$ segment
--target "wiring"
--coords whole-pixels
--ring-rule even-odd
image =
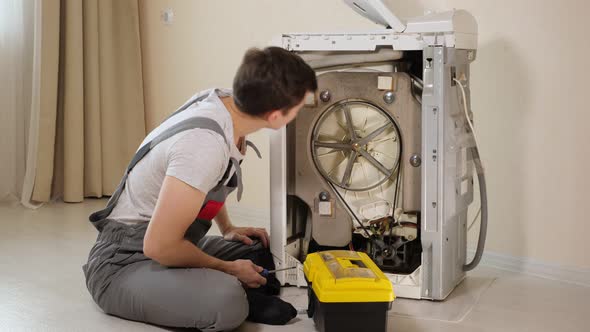
[[[458,85],[460,89],[462,97],[463,103],[464,113],[475,142],[476,148],[480,149],[479,148],[477,137],[471,120],[468,113],[466,96],[465,91],[465,90],[462,84],[458,79],[454,78],[453,79]]]
[[[462,84],[458,79],[454,78],[453,79],[457,84],[460,89],[462,97],[464,114],[472,135],[473,135],[474,140],[476,148],[479,149],[478,141],[477,138],[472,122],[468,113],[467,102],[466,97],[465,90]],[[469,231],[473,226],[481,213],[481,206],[480,206],[477,212],[467,229]]]

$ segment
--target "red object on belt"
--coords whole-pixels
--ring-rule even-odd
[[[216,216],[223,206],[225,202],[219,202],[210,200],[206,203],[204,207],[202,207],[197,217],[197,219],[206,220],[211,220]]]

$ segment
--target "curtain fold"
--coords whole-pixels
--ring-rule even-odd
[[[44,203],[57,196],[62,196],[65,202],[80,202],[85,197],[99,197],[112,194],[116,187],[128,162],[145,135],[145,124],[138,0],[43,0],[43,50],[41,60],[41,102],[37,159],[32,200]]]
[[[0,161],[0,200],[7,200],[16,201],[21,195],[26,166],[29,126],[31,114],[33,75],[34,32],[35,6],[35,0],[1,0],[0,5]]]
[[[32,201],[47,202],[50,198],[54,167],[55,139],[57,112],[58,82],[59,56],[59,34],[60,0],[43,0],[41,11],[41,47],[39,77],[39,101],[37,154],[37,164],[34,171],[30,175],[33,184]],[[22,200],[28,200],[24,196]]]

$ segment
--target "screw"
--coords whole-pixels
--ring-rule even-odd
[[[392,104],[394,102],[395,98],[395,96],[393,92],[392,91],[388,91],[384,94],[383,99],[387,104]]]
[[[415,154],[410,157],[410,164],[414,167],[419,167],[421,164],[421,157],[417,154]]]
[[[320,93],[320,98],[323,102],[327,102],[330,101],[331,97],[331,94],[329,90],[325,90]]]

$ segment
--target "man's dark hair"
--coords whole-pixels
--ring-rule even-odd
[[[272,110],[280,110],[287,111],[301,102],[307,92],[316,92],[317,86],[315,71],[296,54],[279,47],[269,47],[261,50],[254,48],[247,51],[235,76],[233,84],[234,101],[241,111],[254,116],[261,116]]]

